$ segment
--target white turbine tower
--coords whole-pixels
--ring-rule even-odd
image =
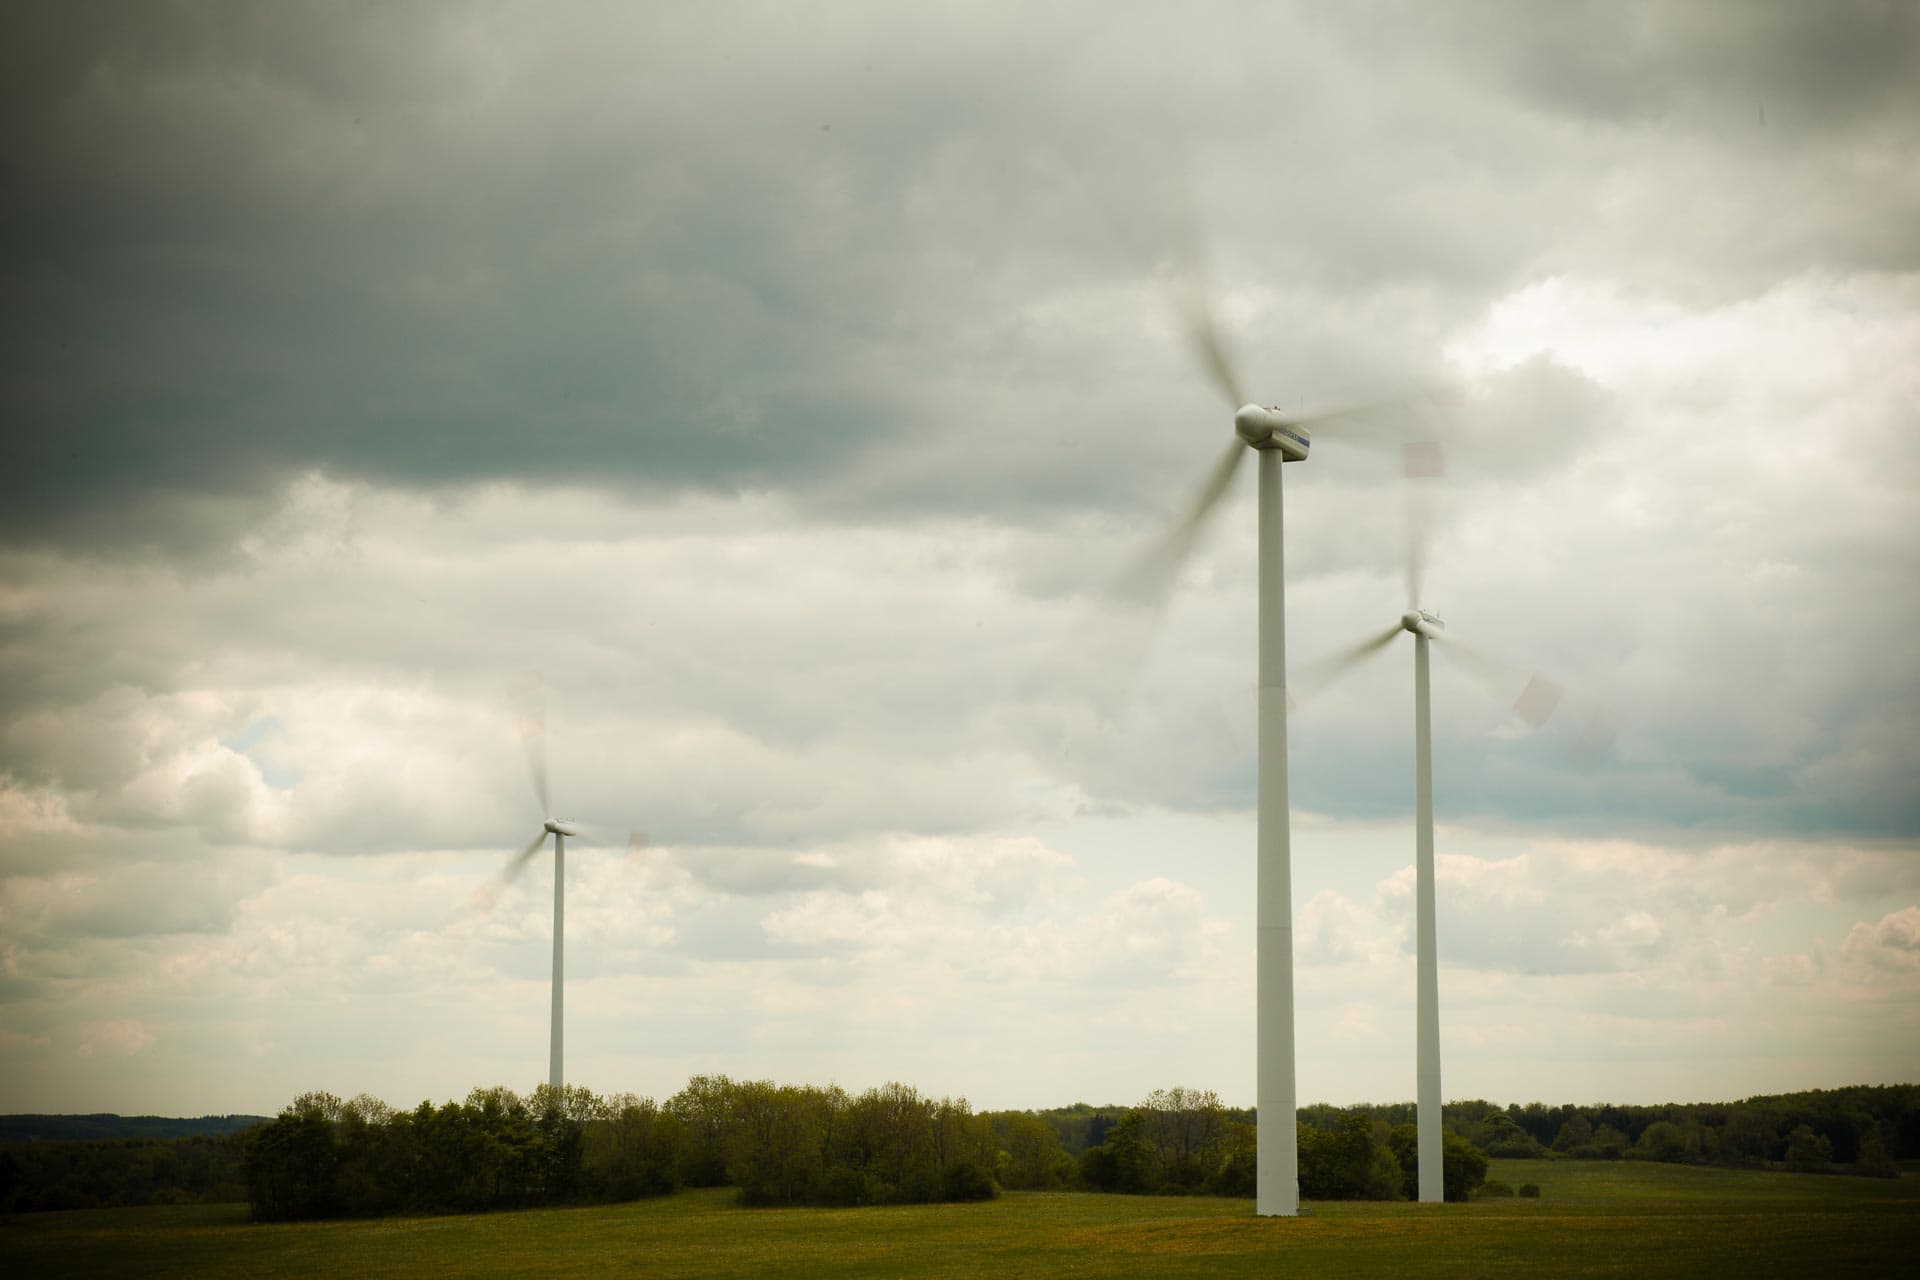
[[[1299,1212],[1289,798],[1288,789],[1282,465],[1307,459],[1312,427],[1337,419],[1371,415],[1405,401],[1353,406],[1298,417],[1249,401],[1235,375],[1204,292],[1196,289],[1188,299],[1188,326],[1201,363],[1234,414],[1235,439],[1210,470],[1194,502],[1128,576],[1130,589],[1165,594],[1211,513],[1218,508],[1242,459],[1250,449],[1258,459],[1258,729],[1256,875],[1256,1051],[1257,1159],[1256,1214],[1291,1217]]]

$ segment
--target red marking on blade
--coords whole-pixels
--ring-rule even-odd
[[[1437,478],[1443,476],[1445,470],[1443,450],[1437,441],[1418,441],[1403,443],[1403,471],[1406,478]]]
[[[1540,728],[1552,714],[1565,692],[1562,686],[1537,674],[1531,677],[1527,685],[1513,705],[1513,712],[1536,729]]]

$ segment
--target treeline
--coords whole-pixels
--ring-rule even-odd
[[[733,1186],[745,1203],[853,1205],[986,1198],[997,1188],[1252,1196],[1255,1185],[1255,1116],[1201,1090],[1159,1089],[1135,1106],[1074,1106],[1044,1111],[972,1112],[965,1100],[928,1098],[899,1083],[853,1095],[839,1089],[701,1076],[666,1101],[541,1087],[524,1097],[503,1088],[474,1090],[465,1101],[398,1111],[370,1098],[308,1094],[248,1132],[164,1140],[30,1141],[0,1145],[0,1212],[247,1200],[258,1218],[286,1218],[475,1210],[657,1196],[683,1186]],[[1444,1109],[1444,1178],[1450,1200],[1477,1193],[1489,1158],[1641,1159],[1886,1176],[1920,1156],[1920,1084],[1756,1096],[1735,1103],[1560,1106],[1454,1102]],[[1413,1198],[1417,1176],[1411,1103],[1338,1108],[1316,1104],[1298,1111],[1300,1192],[1304,1199]],[[247,1119],[211,1117],[186,1124],[224,1124]]]
[[[255,1218],[271,1220],[431,1211],[475,1211],[560,1203],[626,1200],[669,1193],[680,1186],[735,1186],[747,1205],[845,1205],[985,1199],[995,1194],[1000,1140],[994,1125],[960,1100],[926,1098],[907,1085],[891,1084],[852,1096],[844,1090],[702,1076],[662,1104],[626,1093],[603,1098],[583,1089],[542,1086],[525,1099],[504,1088],[477,1089],[464,1101],[400,1112],[366,1096],[344,1102],[328,1094],[306,1094],[249,1136],[245,1160],[247,1193]]]
[[[1139,1194],[1202,1194],[1253,1197],[1257,1179],[1257,1128],[1247,1113],[1225,1108],[1213,1092],[1179,1088],[1155,1091],[1134,1108],[1095,1110],[1085,1131],[1089,1142],[1074,1161],[1079,1185],[1093,1190]],[[1296,1128],[1300,1196],[1305,1200],[1408,1199],[1417,1197],[1416,1133],[1412,1122],[1394,1124],[1362,1107],[1344,1110],[1322,1107],[1303,1110]],[[1464,1200],[1484,1181],[1489,1159],[1462,1136],[1447,1133],[1442,1156],[1447,1199]],[[1076,1118],[1082,1108],[1067,1109]]]
[[[27,1142],[0,1147],[0,1213],[172,1204],[221,1203],[245,1200],[243,1133],[170,1139],[66,1140]]]
[[[246,1115],[213,1115],[190,1118],[151,1116],[124,1116],[108,1113],[79,1115],[15,1114],[0,1115],[0,1145],[31,1142],[86,1141],[141,1138],[164,1139],[225,1136],[241,1132],[267,1121],[271,1117]]]
[[[1898,1175],[1898,1160],[1920,1158],[1920,1084],[1854,1087],[1752,1097],[1737,1102],[1651,1105],[1499,1105],[1481,1100],[1452,1103],[1445,1108],[1446,1126],[1494,1157],[1567,1157],[1581,1159],[1634,1159],[1889,1177]]]
[[[1920,1159],[1920,1085],[1852,1087],[1702,1104],[1549,1106],[1538,1102],[1504,1107],[1480,1099],[1449,1103],[1443,1109],[1443,1180],[1448,1200],[1466,1199],[1484,1184],[1488,1158],[1640,1159],[1897,1177],[1900,1160]],[[1131,1193],[1253,1195],[1255,1119],[1250,1111],[1225,1108],[1213,1094],[1177,1089],[1158,1091],[1137,1107],[1075,1105],[1031,1114],[1053,1134],[1073,1170],[1056,1184]],[[1414,1198],[1417,1194],[1417,1143],[1413,1103],[1340,1107],[1319,1104],[1298,1110],[1300,1193],[1305,1200]]]

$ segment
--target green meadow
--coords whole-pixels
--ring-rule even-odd
[[[851,1209],[744,1209],[731,1190],[693,1191],[637,1203],[494,1214],[265,1225],[248,1223],[243,1205],[102,1210],[17,1216],[0,1229],[0,1272],[10,1276],[149,1277],[343,1276],[645,1277],[1278,1276],[1885,1276],[1908,1273],[1920,1244],[1920,1177],[1883,1180],[1628,1162],[1495,1160],[1489,1175],[1512,1185],[1538,1183],[1543,1195],[1440,1206],[1358,1202],[1316,1204],[1299,1220],[1256,1219],[1248,1200],[1015,1192],[984,1203]]]

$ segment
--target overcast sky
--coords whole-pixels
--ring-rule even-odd
[[[1408,511],[1430,531],[1422,603],[1509,665],[1495,675],[1434,656],[1443,1080],[1448,1098],[1658,1101],[1913,1079],[1920,1024],[1920,7],[1691,1],[1667,4],[7,5],[0,44],[0,1112],[271,1112],[309,1088],[409,1104],[546,1078],[551,857],[503,888],[498,872],[540,827],[515,709],[533,688],[546,706],[554,804],[590,832],[568,850],[568,1078],[663,1097],[700,1071],[862,1088],[894,1079],[996,1108],[1132,1099],[1176,1082],[1253,1102],[1254,501],[1248,467],[1157,616],[1106,590],[1177,513],[1231,436],[1231,416],[1194,358],[1181,301],[1208,287],[1251,395],[1298,410],[1445,385],[1389,424],[1385,440],[1441,438],[1445,477],[1404,481],[1396,454],[1324,432],[1287,478],[1289,652],[1299,667],[1396,619]],[[1413,1097],[1411,648],[1400,644],[1298,705],[1291,730],[1300,1099],[1340,1103]],[[1537,733],[1509,709],[1534,671],[1570,691]]]

